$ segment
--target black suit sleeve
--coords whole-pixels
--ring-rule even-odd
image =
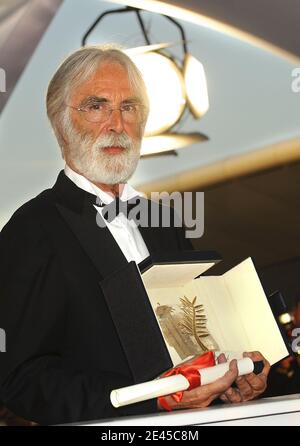
[[[0,327],[6,331],[6,353],[0,353],[0,399],[15,414],[40,424],[53,424],[113,417],[128,414],[137,414],[157,411],[156,399],[143,403],[116,410],[110,405],[109,394],[112,389],[132,384],[128,377],[115,373],[104,373],[92,372],[88,375],[80,370],[69,370],[66,360],[63,342],[66,335],[68,311],[67,291],[64,287],[60,271],[60,264],[55,252],[36,221],[30,221],[24,216],[14,216],[0,234]]]

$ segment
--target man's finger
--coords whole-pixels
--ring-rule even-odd
[[[240,377],[236,380],[236,384],[241,396],[243,401],[247,401],[253,398],[255,395],[253,387],[252,387],[245,377]]]
[[[224,393],[231,387],[233,383],[236,379],[238,375],[237,361],[236,360],[232,360],[229,365],[229,369],[224,376],[220,378],[214,382],[210,384],[205,385],[201,387],[207,394],[207,395],[214,394],[219,395]]]
[[[233,404],[242,402],[242,397],[238,389],[235,389],[231,387],[225,392],[225,396],[226,396],[229,402]]]
[[[218,364],[224,363],[228,362],[227,361],[226,357],[224,353],[223,353],[219,355],[217,359]]]
[[[226,396],[227,395],[223,394],[221,395],[220,395],[219,399],[223,400],[221,401],[227,404],[231,403],[230,402]]]
[[[255,391],[260,393],[264,391],[267,386],[267,378],[266,376],[262,374],[258,375],[252,373],[248,375],[245,375],[245,378],[248,383],[252,388]]]

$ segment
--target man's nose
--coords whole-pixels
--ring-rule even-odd
[[[124,124],[121,110],[117,109],[113,109],[115,110],[112,110],[108,121],[108,130],[112,132],[121,133],[124,131]]]

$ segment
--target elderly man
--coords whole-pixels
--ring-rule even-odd
[[[81,49],[73,54],[60,66],[50,83],[47,96],[47,112],[66,163],[53,188],[45,191],[21,207],[13,216],[0,235],[0,326],[5,329],[7,341],[6,352],[0,355],[0,399],[15,414],[41,424],[60,423],[151,412],[163,410],[155,399],[118,410],[112,407],[109,397],[110,390],[135,383],[128,358],[99,282],[134,260],[137,265],[155,251],[192,249],[181,228],[139,228],[122,213],[101,225],[95,224],[100,216],[104,222],[103,205],[111,203],[117,196],[122,203],[139,195],[127,182],[135,170],[140,156],[141,141],[148,112],[148,102],[144,83],[136,67],[124,53],[112,48],[89,47]],[[182,401],[177,404],[171,398],[167,401],[172,408],[190,408],[205,407],[218,397],[228,402],[242,401],[254,398],[264,390],[269,367],[266,361],[261,375],[237,379],[237,365],[232,361],[228,374],[212,384],[185,392]],[[126,300],[129,290],[124,288],[122,298]],[[251,353],[253,359],[262,359],[260,354]],[[237,387],[231,387],[236,378]],[[135,332],[137,339],[143,334]]]

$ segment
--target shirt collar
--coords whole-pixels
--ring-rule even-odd
[[[99,197],[102,203],[107,204],[111,203],[115,199],[110,194],[106,192],[99,188],[85,177],[79,174],[73,170],[66,164],[64,170],[67,177],[78,187],[86,191]],[[125,183],[123,190],[120,197],[121,201],[127,201],[135,197],[139,196],[143,196],[143,194],[135,189],[127,183]]]

